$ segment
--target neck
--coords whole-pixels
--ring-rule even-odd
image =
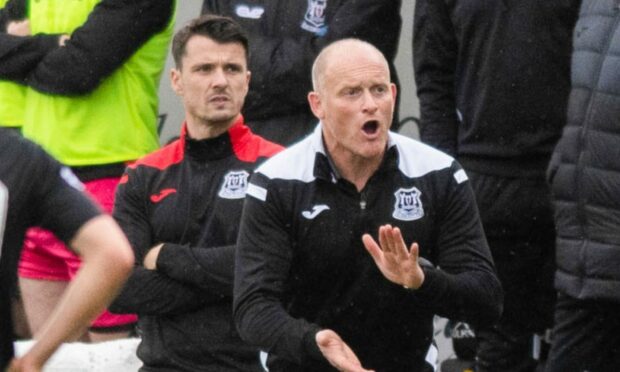
[[[369,159],[354,155],[346,156],[332,156],[332,160],[341,177],[354,184],[359,193],[364,188],[370,178],[378,169],[383,159],[383,153],[381,156]]]
[[[227,131],[235,123],[238,118],[238,116],[228,121],[216,122],[208,121],[190,117],[186,117],[187,130],[189,137],[196,140],[200,140],[218,137]]]

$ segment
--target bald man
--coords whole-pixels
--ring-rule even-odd
[[[416,141],[389,131],[396,94],[385,57],[372,45],[356,39],[345,39],[329,45],[318,56],[313,66],[313,90],[307,97],[313,112],[320,122],[312,135],[264,163],[251,178],[243,214],[235,266],[234,317],[242,338],[267,350],[270,371],[404,371],[432,371],[437,356],[432,343],[433,318],[435,314],[476,324],[493,323],[501,312],[502,292],[482,229],[473,195],[466,174],[453,158]]]

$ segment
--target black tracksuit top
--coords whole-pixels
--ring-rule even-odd
[[[566,121],[566,108],[570,85],[570,62],[572,31],[576,21],[580,0],[418,0],[415,5],[413,45],[414,69],[418,96],[420,100],[420,137],[423,141],[456,157],[465,169],[487,174],[508,177],[542,177],[556,142]]]
[[[138,314],[142,341],[138,349],[138,356],[144,363],[143,371],[259,371],[258,349],[242,342],[232,324],[231,305],[234,250],[248,178],[258,163],[282,148],[255,135],[244,125],[242,117],[224,134],[215,138],[199,141],[188,139],[184,125],[180,139],[149,155],[128,167],[117,190],[114,215],[128,237],[136,256],[136,262],[141,265],[148,250],[159,243],[165,243],[157,262],[157,270],[150,270],[137,266],[124,289],[110,309],[120,312],[134,312]]]
[[[312,136],[277,155],[258,168],[251,179],[242,221],[235,266],[234,313],[237,326],[242,337],[270,353],[270,371],[330,371],[313,338],[320,328],[332,328],[348,343],[366,368],[382,371],[421,371],[433,336],[433,315],[437,314],[454,319],[463,319],[476,324],[492,324],[500,315],[502,293],[479,219],[476,204],[465,173],[454,159],[417,141],[392,133],[383,163],[360,193],[351,183],[336,177],[325,153],[319,126]],[[385,279],[362,244],[362,233],[370,233],[377,239],[378,227],[387,223],[400,227],[407,245],[418,241],[421,255],[432,264],[424,268],[426,277],[420,290],[408,290]]]

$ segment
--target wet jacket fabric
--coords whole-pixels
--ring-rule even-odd
[[[125,232],[135,252],[137,262],[142,263],[150,248],[160,243],[165,243],[157,259],[157,270],[147,270],[141,266],[137,266],[124,289],[110,309],[120,312],[132,311],[138,314],[142,341],[138,348],[138,356],[144,363],[143,371],[259,371],[258,349],[242,342],[232,323],[231,305],[234,252],[241,212],[249,176],[258,164],[282,148],[253,134],[240,118],[226,133],[218,137],[199,141],[188,138],[184,128],[180,139],[140,160],[128,168],[119,185],[113,214]]]
[[[572,87],[568,109],[568,120],[561,139],[556,147],[549,169],[549,179],[552,185],[557,233],[557,267],[555,283],[557,289],[570,297],[581,300],[608,300],[620,302],[620,197],[620,74],[620,0],[584,0],[574,34],[574,51],[572,59]]]

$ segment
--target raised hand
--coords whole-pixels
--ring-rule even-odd
[[[417,243],[413,243],[408,251],[399,228],[389,225],[384,225],[379,228],[379,244],[368,234],[363,235],[362,240],[367,250],[373,258],[377,266],[384,276],[386,278],[392,282],[408,288],[418,289],[422,285],[425,276],[423,271],[418,262],[419,248]]]
[[[337,333],[329,329],[324,329],[316,333],[315,339],[320,350],[329,363],[339,371],[346,372],[372,372],[363,368],[359,360],[355,354],[345,342],[340,337]]]

